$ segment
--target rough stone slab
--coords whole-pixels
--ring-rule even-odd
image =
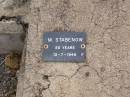
[[[24,33],[23,28],[21,24],[16,23],[16,21],[10,20],[4,20],[0,22],[0,34],[20,34]]]
[[[4,21],[6,22],[2,21],[0,23],[0,53],[7,53],[11,51],[22,51],[24,43],[24,33],[25,35],[22,25],[18,24],[14,21]]]
[[[129,19],[130,15],[130,0],[32,0],[31,5],[31,12],[29,18],[30,23],[27,43],[26,59],[25,64],[24,74],[19,81],[17,97],[129,97],[130,95],[130,82],[129,84],[130,76],[130,31],[130,23]],[[43,62],[41,58],[42,50],[42,37],[43,33],[50,31],[63,31],[88,32],[87,59],[85,63],[68,63],[62,62],[64,63]]]

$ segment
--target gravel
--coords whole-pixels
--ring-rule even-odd
[[[17,83],[17,78],[13,71],[9,70],[5,65],[3,61],[4,61],[4,55],[0,55],[0,97],[12,97],[12,95],[14,95],[16,91]]]

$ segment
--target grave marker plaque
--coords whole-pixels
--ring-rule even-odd
[[[53,62],[84,62],[86,59],[86,33],[84,32],[45,32],[43,35],[43,52],[42,56],[44,61]]]

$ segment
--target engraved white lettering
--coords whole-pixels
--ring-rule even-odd
[[[58,54],[57,53],[53,53],[53,56],[58,56]]]
[[[62,49],[65,50],[74,50],[75,48],[75,46],[62,46]]]
[[[71,38],[67,37],[63,38],[59,37],[61,38],[56,38],[55,41],[58,42],[67,42],[65,43],[70,42],[83,42],[83,38]]]
[[[54,46],[56,47],[53,49],[58,50],[62,47],[58,46]]]
[[[53,41],[52,38],[48,38],[48,42],[52,42]]]
[[[75,53],[67,53],[67,56],[77,56],[77,54]]]

